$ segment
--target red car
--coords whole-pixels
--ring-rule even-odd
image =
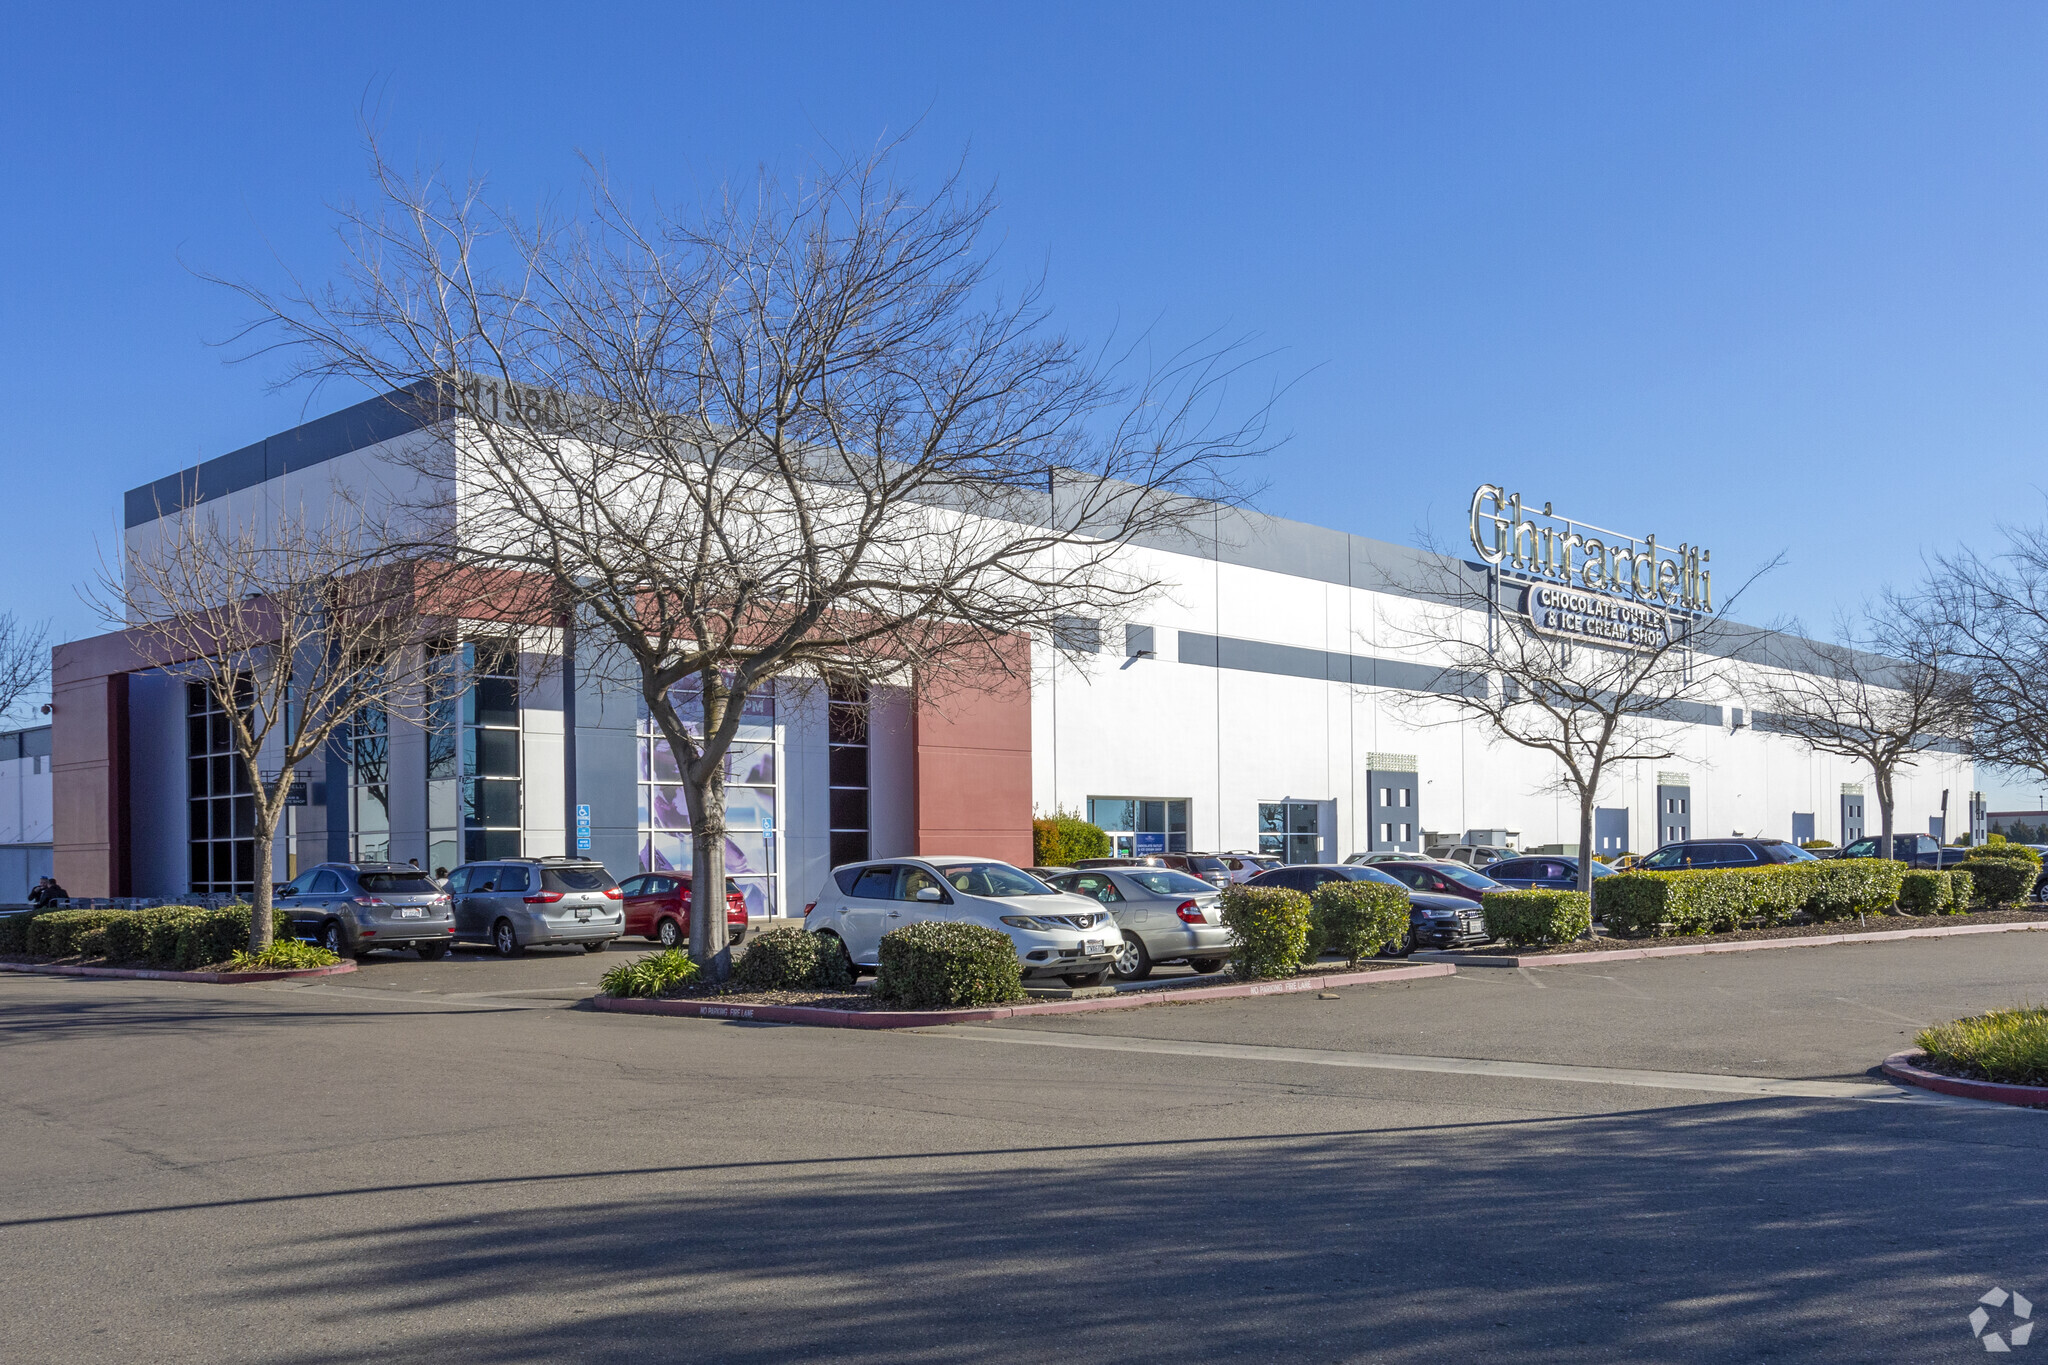
[[[624,935],[656,939],[665,949],[687,943],[691,900],[691,877],[684,873],[646,873],[625,879],[618,887],[625,904]],[[726,900],[729,942],[736,945],[744,939],[750,924],[744,894],[728,883]]]

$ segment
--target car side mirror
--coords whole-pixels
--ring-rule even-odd
[[[914,897],[921,902],[939,902],[942,898],[942,893],[938,888],[929,886],[918,889]]]

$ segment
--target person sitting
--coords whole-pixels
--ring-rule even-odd
[[[60,901],[68,901],[70,895],[52,876],[44,876],[30,893],[28,899],[29,904],[41,908],[46,908]]]

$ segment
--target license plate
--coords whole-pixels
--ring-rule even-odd
[[[1089,956],[1098,955],[1104,952],[1104,940],[1084,940],[1082,947],[1083,954]]]
[[[593,911],[588,908],[583,908],[576,911],[576,916],[579,921],[587,921],[592,918]]]
[[[416,907],[401,907],[397,913],[399,918],[406,919],[424,918],[425,914],[424,908]]]

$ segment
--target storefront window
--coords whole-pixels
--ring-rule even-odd
[[[726,809],[725,870],[730,883],[745,895],[751,917],[767,917],[779,913],[779,856],[777,844],[780,785],[774,688],[771,682],[747,697],[738,736],[724,758]],[[690,871],[693,851],[687,792],[674,753],[643,706],[639,724],[640,799],[640,868],[649,871]],[[680,717],[692,735],[701,735],[701,699],[694,684],[683,684],[672,691]]]
[[[520,856],[523,806],[521,706],[517,644],[509,640],[475,640],[463,645],[461,672],[468,684],[462,695],[460,770],[460,814],[463,831],[464,862]]]
[[[1140,856],[1160,853],[1189,851],[1189,800],[1168,798],[1090,797],[1087,802],[1088,821],[1109,833],[1116,856]]]
[[[1288,864],[1316,863],[1320,856],[1320,802],[1271,802],[1258,805],[1259,853],[1282,858]]]
[[[187,683],[189,867],[189,889],[193,894],[244,895],[252,893],[254,870],[254,799],[245,766],[235,753],[229,715],[216,705],[211,690],[202,683]],[[237,682],[237,697],[248,697],[251,690],[245,680]]]

